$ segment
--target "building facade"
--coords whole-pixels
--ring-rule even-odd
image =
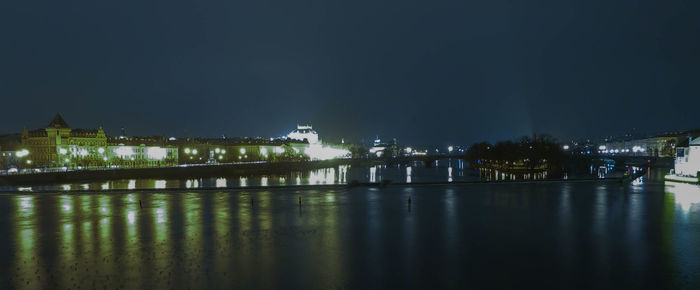
[[[46,128],[29,131],[24,129],[21,135],[21,150],[16,151],[15,158],[21,158],[23,168],[98,167],[116,166],[135,167],[145,167],[178,165],[178,149],[174,146],[153,146],[149,142],[139,139],[134,140],[124,139],[108,138],[101,127],[95,130],[72,129],[60,115],[56,115]],[[141,142],[149,143],[147,146]]]
[[[108,166],[131,167],[151,167],[170,166],[177,165],[179,160],[178,148],[173,146],[147,146],[143,144],[137,146],[120,144],[118,145],[109,145],[105,150],[103,160]]]
[[[310,144],[315,144],[320,143],[319,134],[309,125],[297,125],[297,129],[290,132],[287,136],[290,139],[295,140],[306,141]]]
[[[598,149],[598,153],[610,155],[637,156],[662,157],[674,157],[675,148],[679,138],[677,135],[667,135],[665,136],[657,136],[649,138],[603,143]]]
[[[689,139],[679,144],[676,148],[676,155],[674,165],[675,174],[681,176],[698,177],[700,173],[700,138],[695,138],[693,139]]]
[[[79,161],[84,162],[97,161],[101,159],[99,155],[98,148],[107,146],[107,137],[101,127],[94,130],[76,129],[72,129],[58,113],[45,128],[31,131],[27,131],[26,126],[23,130],[21,137],[21,144],[24,150],[28,150],[29,154],[25,157],[29,165],[33,167],[55,167],[64,166]]]

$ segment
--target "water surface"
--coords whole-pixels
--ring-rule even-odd
[[[390,186],[382,188],[281,189],[181,191],[108,193],[90,192],[39,194],[0,194],[0,287],[7,288],[202,288],[462,288],[466,287],[493,288],[700,288],[700,188],[692,185],[665,183],[658,178],[665,172],[655,171],[629,186],[608,182],[509,183],[425,186]]]

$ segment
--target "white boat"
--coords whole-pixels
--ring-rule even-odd
[[[678,182],[700,184],[700,138],[688,138],[688,139],[680,143],[676,147],[676,156],[674,162],[674,168],[669,175],[665,175],[665,180]]]
[[[685,183],[700,184],[700,177],[696,177],[684,176],[674,174],[670,174],[665,176],[665,180],[668,181],[678,182]]]

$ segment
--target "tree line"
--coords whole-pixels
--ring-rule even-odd
[[[503,141],[492,144],[485,142],[476,143],[469,147],[466,153],[466,159],[474,169],[482,167],[504,169],[527,169],[531,170],[540,169],[547,169],[551,174],[555,174],[561,171],[563,152],[557,140],[549,135],[536,135],[532,137],[525,136],[516,141]]]

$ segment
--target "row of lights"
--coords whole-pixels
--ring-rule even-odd
[[[153,159],[162,159],[165,157],[165,153],[159,148],[155,148],[153,154],[149,150],[149,156],[154,155]],[[31,153],[26,149],[22,149],[24,150],[17,151],[15,155],[21,158],[29,155]],[[77,154],[83,157],[90,155],[87,149],[81,149]],[[59,154],[64,155],[68,155],[68,150],[65,148],[59,148]],[[102,156],[105,152],[105,148],[101,147],[96,150]],[[127,154],[122,152],[120,155],[129,155],[133,154],[133,150]],[[64,162],[69,163],[70,159],[65,157]],[[27,160],[26,163],[31,165],[32,161],[31,160]],[[108,159],[105,155],[102,161],[107,161]],[[118,150],[124,148],[123,146],[117,149]],[[134,160],[133,156],[130,160]],[[76,155],[75,151],[73,155]],[[159,151],[155,149],[160,149]]]

